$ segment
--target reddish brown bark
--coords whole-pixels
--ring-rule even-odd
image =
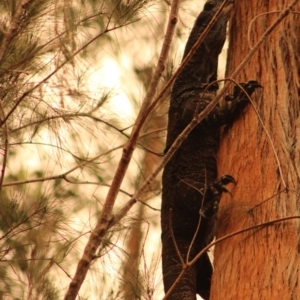
[[[266,130],[271,137],[270,141],[252,106],[247,107],[244,115],[228,131],[224,131],[218,159],[220,175],[228,173],[238,180],[237,186],[232,188],[232,197],[227,194],[222,197],[219,216],[218,237],[220,237],[243,228],[286,216],[300,215],[300,202],[299,198],[300,184],[299,176],[300,172],[300,84],[299,80],[300,70],[300,14],[289,14],[268,38],[236,80],[240,82],[256,79],[265,88],[252,97]],[[211,295],[211,299],[300,299],[300,220],[294,220],[254,230],[229,239],[216,246],[214,263],[215,268]],[[249,51],[249,45],[247,41],[247,30],[252,19],[259,14],[268,12],[279,11],[287,7],[292,2],[287,0],[257,0],[253,1],[236,1],[234,14],[230,30],[230,45],[227,72],[229,77]],[[254,22],[249,36],[252,46],[279,15],[277,12],[258,17]],[[300,12],[300,2],[293,9]]]

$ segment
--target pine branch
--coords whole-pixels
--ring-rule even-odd
[[[9,45],[17,33],[17,32],[19,28],[19,23],[22,15],[24,11],[24,7],[33,0],[23,0],[18,6],[16,9],[15,13],[13,16],[11,21],[9,30],[7,32],[3,32],[4,36],[0,48],[0,65],[1,65],[6,52]]]
[[[4,151],[2,167],[0,178],[0,195],[2,190],[5,173],[7,161],[8,154],[9,140],[9,133],[7,124],[5,122],[4,129]],[[0,114],[3,118],[5,114],[2,103],[2,101],[0,101]],[[0,119],[1,121],[1,117]]]
[[[16,100],[14,105],[4,118],[0,123],[0,128],[6,122],[11,115],[25,98],[47,81],[61,69],[71,61],[76,56],[90,45],[100,37],[105,34],[138,21],[139,20],[135,20],[118,26],[114,26],[110,28],[106,28],[105,30],[98,34],[87,42],[81,47],[72,54],[53,71],[49,74],[43,79],[31,88],[26,91],[17,99]]]
[[[31,183],[48,181],[50,180],[63,179],[68,182],[69,180],[66,176],[80,168],[82,168],[88,164],[93,162],[101,157],[110,153],[116,150],[116,149],[120,149],[124,146],[122,145],[121,145],[103,153],[94,157],[94,158],[87,160],[77,165],[65,172],[61,174],[47,177],[32,179],[24,180],[20,181],[16,181],[5,183],[2,186],[4,187],[21,185]]]

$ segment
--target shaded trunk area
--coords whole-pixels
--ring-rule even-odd
[[[223,195],[218,220],[217,238],[241,229],[283,217],[300,215],[300,203],[299,199],[300,183],[299,177],[300,171],[300,103],[299,99],[300,89],[299,77],[300,73],[300,15],[290,13],[272,33],[236,80],[242,82],[254,79],[260,82],[264,89],[251,97],[259,114],[259,118],[250,104],[244,114],[228,131],[224,130],[218,158],[218,174],[230,174],[237,179],[238,184],[232,191],[232,195]],[[215,267],[212,286],[211,299],[298,299],[300,292],[300,220],[295,219],[243,233],[220,243],[215,247],[214,263]],[[287,7],[292,1],[264,0],[266,1],[236,1],[233,18],[230,28],[230,43],[228,55],[227,77],[231,74],[249,51],[249,42],[252,47],[279,15],[278,11]],[[299,2],[293,9],[300,12]],[[248,38],[246,33],[251,25]],[[259,14],[263,14],[255,19]]]

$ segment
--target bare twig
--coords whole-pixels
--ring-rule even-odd
[[[273,195],[264,200],[258,204],[254,206],[250,209],[249,208],[249,213],[251,213],[252,214],[254,210],[265,203],[274,198],[277,196],[278,196],[282,193],[288,190],[289,189],[285,188],[277,192]]]
[[[4,150],[2,168],[0,178],[0,195],[1,193],[3,184],[5,173],[7,160],[8,154],[9,141],[8,140],[9,136],[7,123],[6,125],[5,123],[4,130]],[[1,116],[0,121],[3,116],[4,119],[5,114],[3,108],[2,101],[0,101],[0,112]]]
[[[160,128],[147,132],[144,133],[139,136],[140,139],[146,137],[155,133],[163,132],[166,131],[166,127],[162,128]]]
[[[13,146],[30,145],[38,145],[50,147],[56,148],[56,149],[67,153],[73,157],[75,159],[81,161],[85,160],[85,159],[78,156],[74,154],[69,150],[59,146],[59,145],[52,144],[39,142],[33,142],[29,141],[31,142],[19,142],[9,143],[9,146]],[[2,145],[1,143],[0,146]]]
[[[195,189],[201,194],[202,194],[203,198],[199,212],[199,217],[196,229],[191,242],[188,249],[186,258],[186,262],[181,264],[184,266],[184,270],[185,269],[189,262],[190,253],[192,249],[192,247],[199,231],[201,223],[202,217],[201,213],[200,215],[200,210],[201,210],[204,204],[205,196],[207,188],[207,182],[206,169],[204,169],[205,175],[205,179],[204,188],[203,192],[187,182],[183,180],[181,180],[191,187]],[[174,238],[174,242],[177,248],[177,245],[175,241],[175,236]],[[177,252],[177,249],[176,250]]]
[[[250,49],[252,49],[253,48],[251,43],[250,38],[252,28],[254,21],[260,17],[264,16],[265,15],[277,13],[276,14],[283,12],[280,10],[276,11],[271,11],[259,14],[252,19],[249,25],[247,34],[248,44]],[[289,12],[292,14],[300,14],[300,12],[292,11]]]
[[[71,279],[72,277],[71,276],[59,263],[55,261],[55,263],[65,274],[65,275]]]
[[[156,208],[152,206],[151,206],[147,203],[139,199],[137,201],[143,205],[148,207],[150,209],[154,211],[161,211],[161,209],[160,208]]]
[[[31,126],[38,125],[42,125],[40,124],[46,123],[51,120],[62,119],[64,120],[76,118],[80,118],[80,117],[92,119],[93,121],[102,123],[112,128],[118,132],[122,135],[127,138],[129,138],[129,134],[124,133],[128,128],[119,129],[119,128],[112,124],[107,121],[104,120],[91,114],[78,112],[79,113],[75,112],[74,113],[70,113],[51,116],[46,117],[42,119],[30,122],[14,129],[10,129],[10,133],[14,133]],[[147,151],[157,156],[161,157],[162,155],[161,153],[157,153],[146,147],[140,143],[137,145],[146,151]],[[140,138],[144,137],[153,133],[165,130],[166,129],[159,129],[159,130],[151,132],[148,133],[140,136]]]
[[[175,236],[173,231],[172,222],[172,208],[170,208],[169,213],[169,229],[171,233],[172,240],[177,254],[179,258],[182,265],[183,267],[185,264],[185,263],[182,257],[177,244]]]
[[[205,179],[204,186],[204,190],[203,192],[192,185],[185,183],[191,186],[191,187],[195,189],[201,194],[202,194],[202,199],[201,206],[199,210],[199,217],[196,229],[191,242],[189,246],[188,253],[187,251],[186,264],[189,260],[190,252],[191,252],[193,244],[194,244],[195,240],[200,228],[202,217],[202,216],[200,213],[201,209],[202,210],[204,203],[206,191],[207,186],[207,182],[206,169],[204,169],[204,175]]]
[[[156,208],[150,205],[144,201],[143,201],[139,199],[137,199],[137,202],[141,203],[142,205],[146,206],[152,210],[155,211],[162,211],[158,208]],[[120,190],[119,191],[124,194],[130,197],[134,196],[133,195],[120,188]],[[101,183],[101,186],[104,186],[111,187],[111,185],[105,183]],[[98,184],[99,186],[99,183]]]
[[[266,135],[268,140],[269,140],[275,157],[276,162],[278,167],[281,180],[285,188],[287,187],[283,174],[281,164],[275,148],[275,146],[269,133],[264,124],[263,120],[262,120],[258,111],[252,100],[248,95],[242,86],[236,81],[231,78],[227,78],[223,80],[217,80],[220,81],[230,81],[232,82],[242,90],[247,97],[253,108],[258,119],[261,124]]]

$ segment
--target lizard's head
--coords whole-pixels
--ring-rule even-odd
[[[220,0],[207,0],[205,4],[203,10],[206,11],[214,10],[216,11],[221,5],[224,1]],[[230,11],[234,3],[234,0],[228,0],[223,10],[226,14],[227,11]]]
[[[222,0],[208,0],[204,5],[203,10],[198,17],[199,18],[195,21],[201,26],[205,26],[209,23],[224,1]],[[234,3],[234,0],[227,0],[225,5],[222,10],[221,14],[219,15],[218,20],[222,19],[226,22],[228,21],[230,14],[232,8]]]
[[[211,29],[208,38],[206,38],[205,42],[207,49],[214,49],[218,54],[221,50],[225,41],[226,35],[226,27],[228,21],[230,17],[230,13],[233,6],[234,0],[225,0],[226,3]],[[196,27],[195,31],[198,36],[203,32],[211,20],[212,20],[224,1],[222,0],[208,0],[204,5],[202,12],[199,15],[196,21],[195,27]],[[193,38],[196,39],[196,37]]]

